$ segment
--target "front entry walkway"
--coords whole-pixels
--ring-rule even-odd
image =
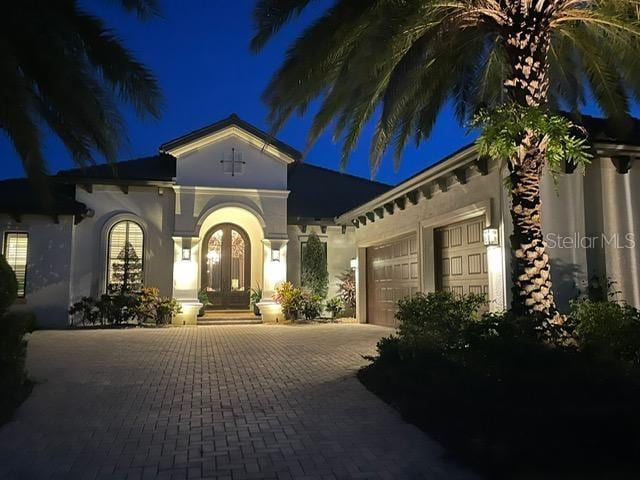
[[[466,478],[470,475],[445,461],[441,447],[416,428],[403,422],[394,410],[369,393],[353,375],[364,362],[360,355],[372,353],[377,340],[391,331],[380,327],[357,325],[278,326],[258,325],[172,328],[148,330],[59,331],[35,332],[29,343],[28,368],[39,384],[11,423],[0,429],[0,478],[32,479],[49,478],[127,478],[338,479],[342,478],[437,479]]]

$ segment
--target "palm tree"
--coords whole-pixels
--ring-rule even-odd
[[[337,0],[290,46],[286,58],[264,92],[274,130],[278,129],[294,114],[303,114],[314,99],[321,101],[309,134],[310,143],[332,126],[334,139],[343,139],[343,167],[365,124],[375,116],[377,123],[370,151],[370,163],[373,176],[385,152],[392,147],[397,163],[408,140],[419,142],[429,136],[438,114],[449,101],[454,105],[459,122],[466,123],[485,109],[475,123],[486,127],[479,146],[494,158],[507,151],[506,165],[508,169],[514,232],[510,240],[514,250],[513,309],[521,313],[542,313],[548,320],[557,316],[552,290],[549,261],[541,227],[540,208],[540,180],[545,166],[555,175],[563,152],[569,161],[585,164],[588,155],[581,139],[575,137],[572,123],[550,113],[561,108],[578,114],[589,94],[609,118],[623,124],[628,117],[630,98],[640,95],[639,2],[630,0]],[[253,14],[257,30],[250,46],[257,52],[288,22],[300,14],[312,0],[259,0]]]
[[[78,164],[83,165],[93,161],[95,153],[102,154],[108,161],[113,161],[124,136],[122,119],[117,107],[116,97],[133,106],[139,115],[159,116],[160,90],[153,76],[123,45],[101,20],[83,11],[75,0],[20,0],[6,3],[2,11],[3,24],[0,34],[0,126],[6,133],[20,157],[26,172],[31,180],[42,183],[45,179],[46,165],[42,147],[42,139],[46,128],[50,129],[63,143]],[[157,14],[156,0],[120,0],[122,7],[143,17]]]

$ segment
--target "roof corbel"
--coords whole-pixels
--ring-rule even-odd
[[[459,183],[459,184],[463,185],[467,183],[467,180],[466,169],[462,168],[460,168],[453,171],[453,174],[456,179]]]
[[[626,174],[630,171],[632,162],[632,158],[629,156],[624,156],[618,155],[620,156],[612,156],[611,160],[618,174]]]
[[[406,206],[406,202],[405,197],[399,197],[394,200],[395,205],[397,206],[399,210],[404,210]]]
[[[483,176],[487,175],[489,171],[489,164],[488,166],[489,159],[485,156],[486,157],[481,157],[477,159],[473,162],[473,164],[477,171]]]
[[[419,200],[419,196],[420,194],[419,190],[414,190],[412,191],[407,193],[406,197],[412,205],[417,205]]]

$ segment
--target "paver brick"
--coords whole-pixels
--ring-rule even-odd
[[[0,478],[19,479],[85,478],[244,479],[401,479],[405,478],[452,479],[475,478],[470,472],[446,461],[443,449],[420,430],[404,422],[396,412],[365,389],[354,376],[364,362],[361,356],[373,353],[376,342],[390,330],[368,325],[323,325],[289,326],[258,325],[122,330],[60,331],[35,331],[29,342],[27,367],[31,376],[38,382],[32,394],[9,424],[0,429]]]

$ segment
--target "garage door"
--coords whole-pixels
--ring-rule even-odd
[[[467,221],[443,227],[435,230],[436,269],[436,286],[439,290],[450,291],[460,294],[478,293],[488,295],[487,254],[482,239],[484,224],[484,217],[477,217]]]
[[[378,245],[367,249],[367,318],[369,323],[387,326],[397,326],[395,319],[396,304],[399,299],[412,295],[419,291],[418,261],[417,234],[412,234],[405,237]]]

